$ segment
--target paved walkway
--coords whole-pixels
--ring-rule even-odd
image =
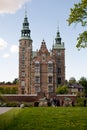
[[[12,109],[12,107],[0,107],[0,115]]]

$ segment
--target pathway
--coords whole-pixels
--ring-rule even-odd
[[[0,115],[12,109],[12,107],[0,107]]]

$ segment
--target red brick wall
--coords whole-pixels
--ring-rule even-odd
[[[35,95],[4,95],[4,96],[8,101],[15,102],[13,101],[20,102],[32,102],[39,101],[40,98],[44,98],[44,94],[43,93],[41,94],[41,93],[37,95],[39,96]],[[55,98],[58,99],[60,101],[60,105],[62,105],[62,100],[63,102],[65,98],[70,98],[72,102],[73,101],[75,104],[77,97],[74,95],[58,95],[52,94],[52,96],[51,94],[49,98],[57,97]]]

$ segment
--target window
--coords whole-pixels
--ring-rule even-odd
[[[48,86],[48,92],[53,92],[53,86]]]
[[[36,64],[35,67],[35,72],[40,72],[40,66]]]
[[[25,93],[25,89],[23,87],[21,90],[22,95],[23,94]]]
[[[22,77],[25,77],[25,72],[22,72]]]
[[[53,63],[54,62],[50,61],[48,63],[48,73],[52,73],[53,71]]]
[[[40,92],[40,87],[38,86],[36,86],[35,89],[36,92]]]
[[[59,57],[60,55],[61,57],[61,51],[59,49],[57,53]]]
[[[52,76],[49,76],[48,79],[48,83],[52,83]]]
[[[58,68],[58,74],[61,74],[61,68]]]
[[[24,64],[22,64],[22,68],[25,68],[27,66]]]
[[[35,78],[35,83],[40,83],[40,78],[41,77],[37,76]]]
[[[35,63],[35,70],[36,74],[38,72],[40,72],[40,64],[37,60]]]
[[[25,87],[25,81],[21,81],[21,87]]]
[[[58,85],[61,84],[61,78],[59,76],[57,79],[57,83]]]
[[[57,62],[59,65],[61,62],[61,60],[59,58]]]
[[[22,60],[25,60],[25,57],[26,56],[22,55]]]
[[[25,48],[23,46],[22,51],[23,52],[25,52]]]

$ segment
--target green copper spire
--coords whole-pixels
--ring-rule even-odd
[[[25,10],[25,15],[23,25],[22,23],[23,27],[21,31],[21,39],[31,39],[30,35],[30,31],[31,32],[29,28],[29,24],[27,16],[27,12]]]
[[[64,49],[64,43],[61,42],[60,32],[59,31],[59,26],[56,34],[55,41],[55,42],[53,46],[54,49]]]
[[[59,30],[59,26],[57,32],[56,36],[55,41],[56,44],[61,44],[61,39]]]

